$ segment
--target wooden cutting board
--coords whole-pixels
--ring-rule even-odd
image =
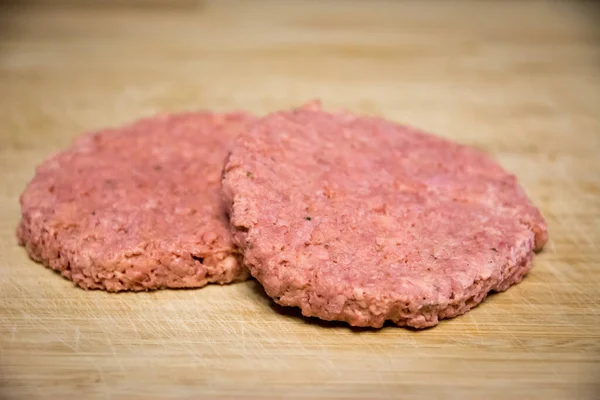
[[[71,5],[36,6],[32,1],[3,6],[0,18],[0,398],[162,399],[167,398],[321,398],[600,399],[600,50],[599,7],[584,2],[362,2],[358,1],[178,2],[173,8],[160,1],[126,7],[114,1],[109,6]],[[78,289],[58,275],[29,260],[13,234],[19,219],[18,197],[38,164],[81,132],[118,124],[153,113],[206,107],[220,111],[243,107],[259,114],[321,98],[328,109],[347,108],[415,125],[455,140],[487,150],[510,171],[515,173],[548,220],[551,240],[526,279],[508,292],[493,295],[472,312],[422,332],[389,326],[379,330],[362,330],[300,317],[297,311],[274,306],[255,282],[193,290],[113,294]]]

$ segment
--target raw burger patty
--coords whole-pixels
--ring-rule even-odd
[[[387,319],[396,324],[420,328],[436,325],[439,320],[463,314],[482,301],[490,291],[503,291],[520,280],[530,269],[534,251],[542,248],[547,240],[546,225],[540,213],[530,202],[514,177],[481,152],[379,118],[322,112],[315,104],[289,112],[280,112],[267,116],[238,138],[224,170],[223,193],[229,208],[234,241],[243,250],[246,264],[271,298],[281,305],[300,307],[304,315],[347,322],[355,326],[381,327]]]
[[[31,258],[56,270],[83,288],[113,291],[200,287],[212,282],[225,283],[244,279],[248,276],[233,245],[220,196],[220,178],[229,143],[253,118],[242,114],[215,115],[205,111],[147,118],[122,127],[85,135],[77,140],[70,149],[51,158],[37,168],[35,176],[21,196],[22,219],[17,234],[20,244],[24,245]]]

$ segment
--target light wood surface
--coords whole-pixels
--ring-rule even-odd
[[[598,5],[579,2],[340,1],[200,2],[182,1],[172,9],[157,1],[148,7],[95,6],[88,0],[85,6],[43,6],[11,4],[0,9],[0,399],[67,398],[119,399],[210,398],[281,398],[600,399],[600,37]],[[29,260],[13,234],[19,218],[18,197],[39,161],[67,145],[76,134],[155,113],[207,107],[219,111],[242,107],[261,114],[319,97],[329,109],[343,108],[380,115],[420,127],[491,152],[507,169],[515,173],[548,220],[551,240],[526,279],[508,292],[491,296],[472,312],[422,332],[388,326],[380,330],[362,330],[301,318],[297,312],[274,307],[255,282],[195,290],[113,294],[82,291],[49,270]]]

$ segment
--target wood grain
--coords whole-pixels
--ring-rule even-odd
[[[278,1],[263,2],[203,1],[184,8],[94,6],[88,0],[85,7],[6,4],[0,11],[0,358],[0,398],[101,398],[300,398],[600,399],[600,132],[600,40],[597,5],[582,2],[352,1]],[[389,117],[489,151],[519,179],[548,219],[551,240],[527,278],[508,292],[491,296],[468,315],[444,322],[434,329],[418,332],[389,326],[379,330],[362,330],[301,318],[296,311],[274,307],[254,282],[198,290],[113,294],[85,291],[29,260],[13,234],[19,218],[18,197],[41,159],[66,146],[76,134],[159,112],[209,107],[220,111],[243,107],[259,114],[298,104],[318,96],[328,109],[344,108]]]

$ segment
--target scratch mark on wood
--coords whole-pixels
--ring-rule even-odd
[[[78,353],[79,351],[79,347],[80,333],[79,326],[76,326],[75,329],[75,348]]]
[[[102,323],[102,328],[104,335],[106,341],[109,347],[116,365],[118,366],[120,372],[125,373],[125,371],[122,364],[121,357],[118,356],[112,341],[110,337],[110,333],[106,331],[106,325]]]
[[[480,332],[479,326],[476,319],[473,315],[472,313],[469,313],[470,318],[472,321],[475,327],[478,334],[481,335],[481,330]]]

